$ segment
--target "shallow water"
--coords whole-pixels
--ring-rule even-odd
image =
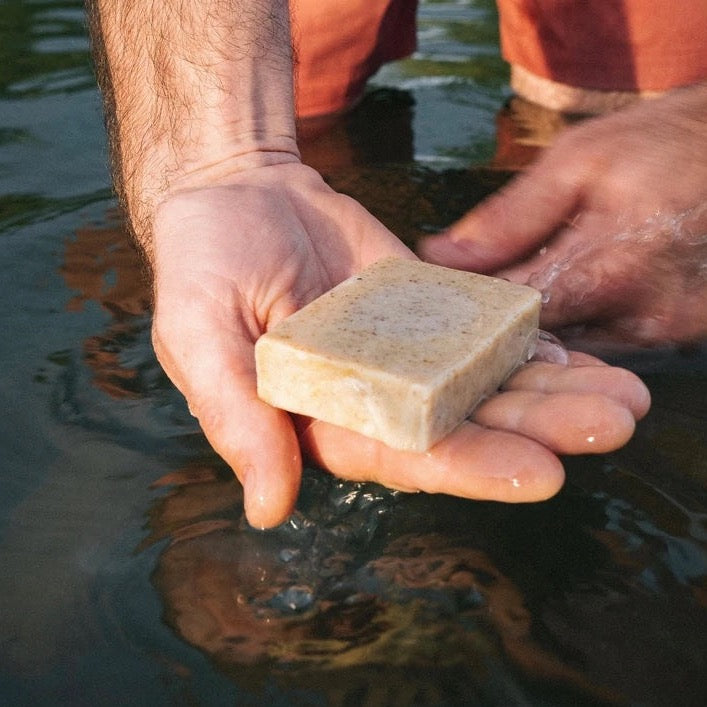
[[[564,705],[569,704],[702,705],[707,652],[707,351],[636,355],[621,361],[645,376],[655,405],[628,447],[612,455],[567,459],[568,482],[556,499],[520,507],[391,492],[378,487],[338,482],[319,471],[307,470],[299,506],[289,523],[270,533],[253,532],[243,524],[240,486],[206,443],[182,399],[162,373],[150,348],[148,300],[137,260],[126,241],[110,191],[100,107],[91,72],[80,2],[46,0],[0,4],[0,202],[2,357],[0,439],[0,704],[412,704]],[[492,6],[485,2],[425,3],[421,10],[419,56],[381,72],[369,97],[349,119],[302,149],[334,186],[359,198],[407,241],[445,225],[498,185],[534,150],[527,142],[509,155],[494,135],[507,123],[505,72],[496,52]]]

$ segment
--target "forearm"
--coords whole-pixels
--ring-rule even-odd
[[[163,0],[157,3],[146,0],[87,0],[98,78],[104,98],[116,187],[139,247],[152,259],[152,217],[162,200],[176,191],[219,183],[238,170],[296,158],[288,0]]]

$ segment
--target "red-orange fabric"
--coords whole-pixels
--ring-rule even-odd
[[[506,60],[540,77],[578,88],[606,91],[659,91],[707,80],[707,0],[498,0],[502,53]],[[294,42],[297,55],[296,78],[296,102],[298,116],[303,117],[333,113],[347,109],[358,100],[368,79],[385,63],[408,55],[415,50],[415,16],[418,0],[291,0]]]
[[[499,0],[501,43],[504,58],[538,76],[579,88],[615,91],[659,91],[707,80],[707,0]]]
[[[385,63],[407,56],[414,51],[416,44],[416,16],[417,0],[290,0],[296,61],[295,78],[297,115],[303,117],[326,114],[345,110],[357,101],[364,89],[366,81]]]

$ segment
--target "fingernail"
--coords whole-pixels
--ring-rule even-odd
[[[448,234],[444,233],[436,236],[424,237],[418,244],[418,252],[423,259],[429,262],[453,267],[470,268],[477,268],[485,262],[483,256],[474,242],[466,240],[461,241],[453,240]]]
[[[449,239],[447,232],[444,232],[430,236],[425,236],[418,240],[417,246],[418,253],[425,257],[425,259],[433,259],[439,255],[443,256],[450,246],[454,245]]]

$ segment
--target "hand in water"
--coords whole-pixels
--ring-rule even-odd
[[[430,237],[421,243],[418,251],[425,260],[459,268],[491,273],[541,289],[545,299],[541,323],[547,329],[586,322],[621,340],[646,344],[697,340],[707,334],[707,86],[699,86],[645,102],[606,117],[594,119],[567,130],[528,171],[466,215],[443,235]]]
[[[632,374],[585,357],[574,358],[569,366],[539,363],[528,365],[509,382],[505,391],[481,405],[475,416],[478,423],[467,422],[426,454],[395,452],[380,443],[325,423],[293,417],[257,399],[253,347],[259,334],[356,271],[384,256],[415,257],[410,251],[356,202],[332,191],[314,171],[297,163],[288,163],[240,172],[225,185],[176,193],[160,205],[154,225],[155,306],[153,332],[155,350],[167,373],[182,392],[210,442],[243,482],[247,519],[257,527],[270,527],[284,521],[295,503],[301,475],[301,452],[340,477],[376,481],[392,487],[455,494],[464,497],[505,501],[538,501],[553,495],[563,483],[563,469],[555,453],[601,452],[621,446],[632,434],[635,419],[644,414],[649,404],[646,388]]]

